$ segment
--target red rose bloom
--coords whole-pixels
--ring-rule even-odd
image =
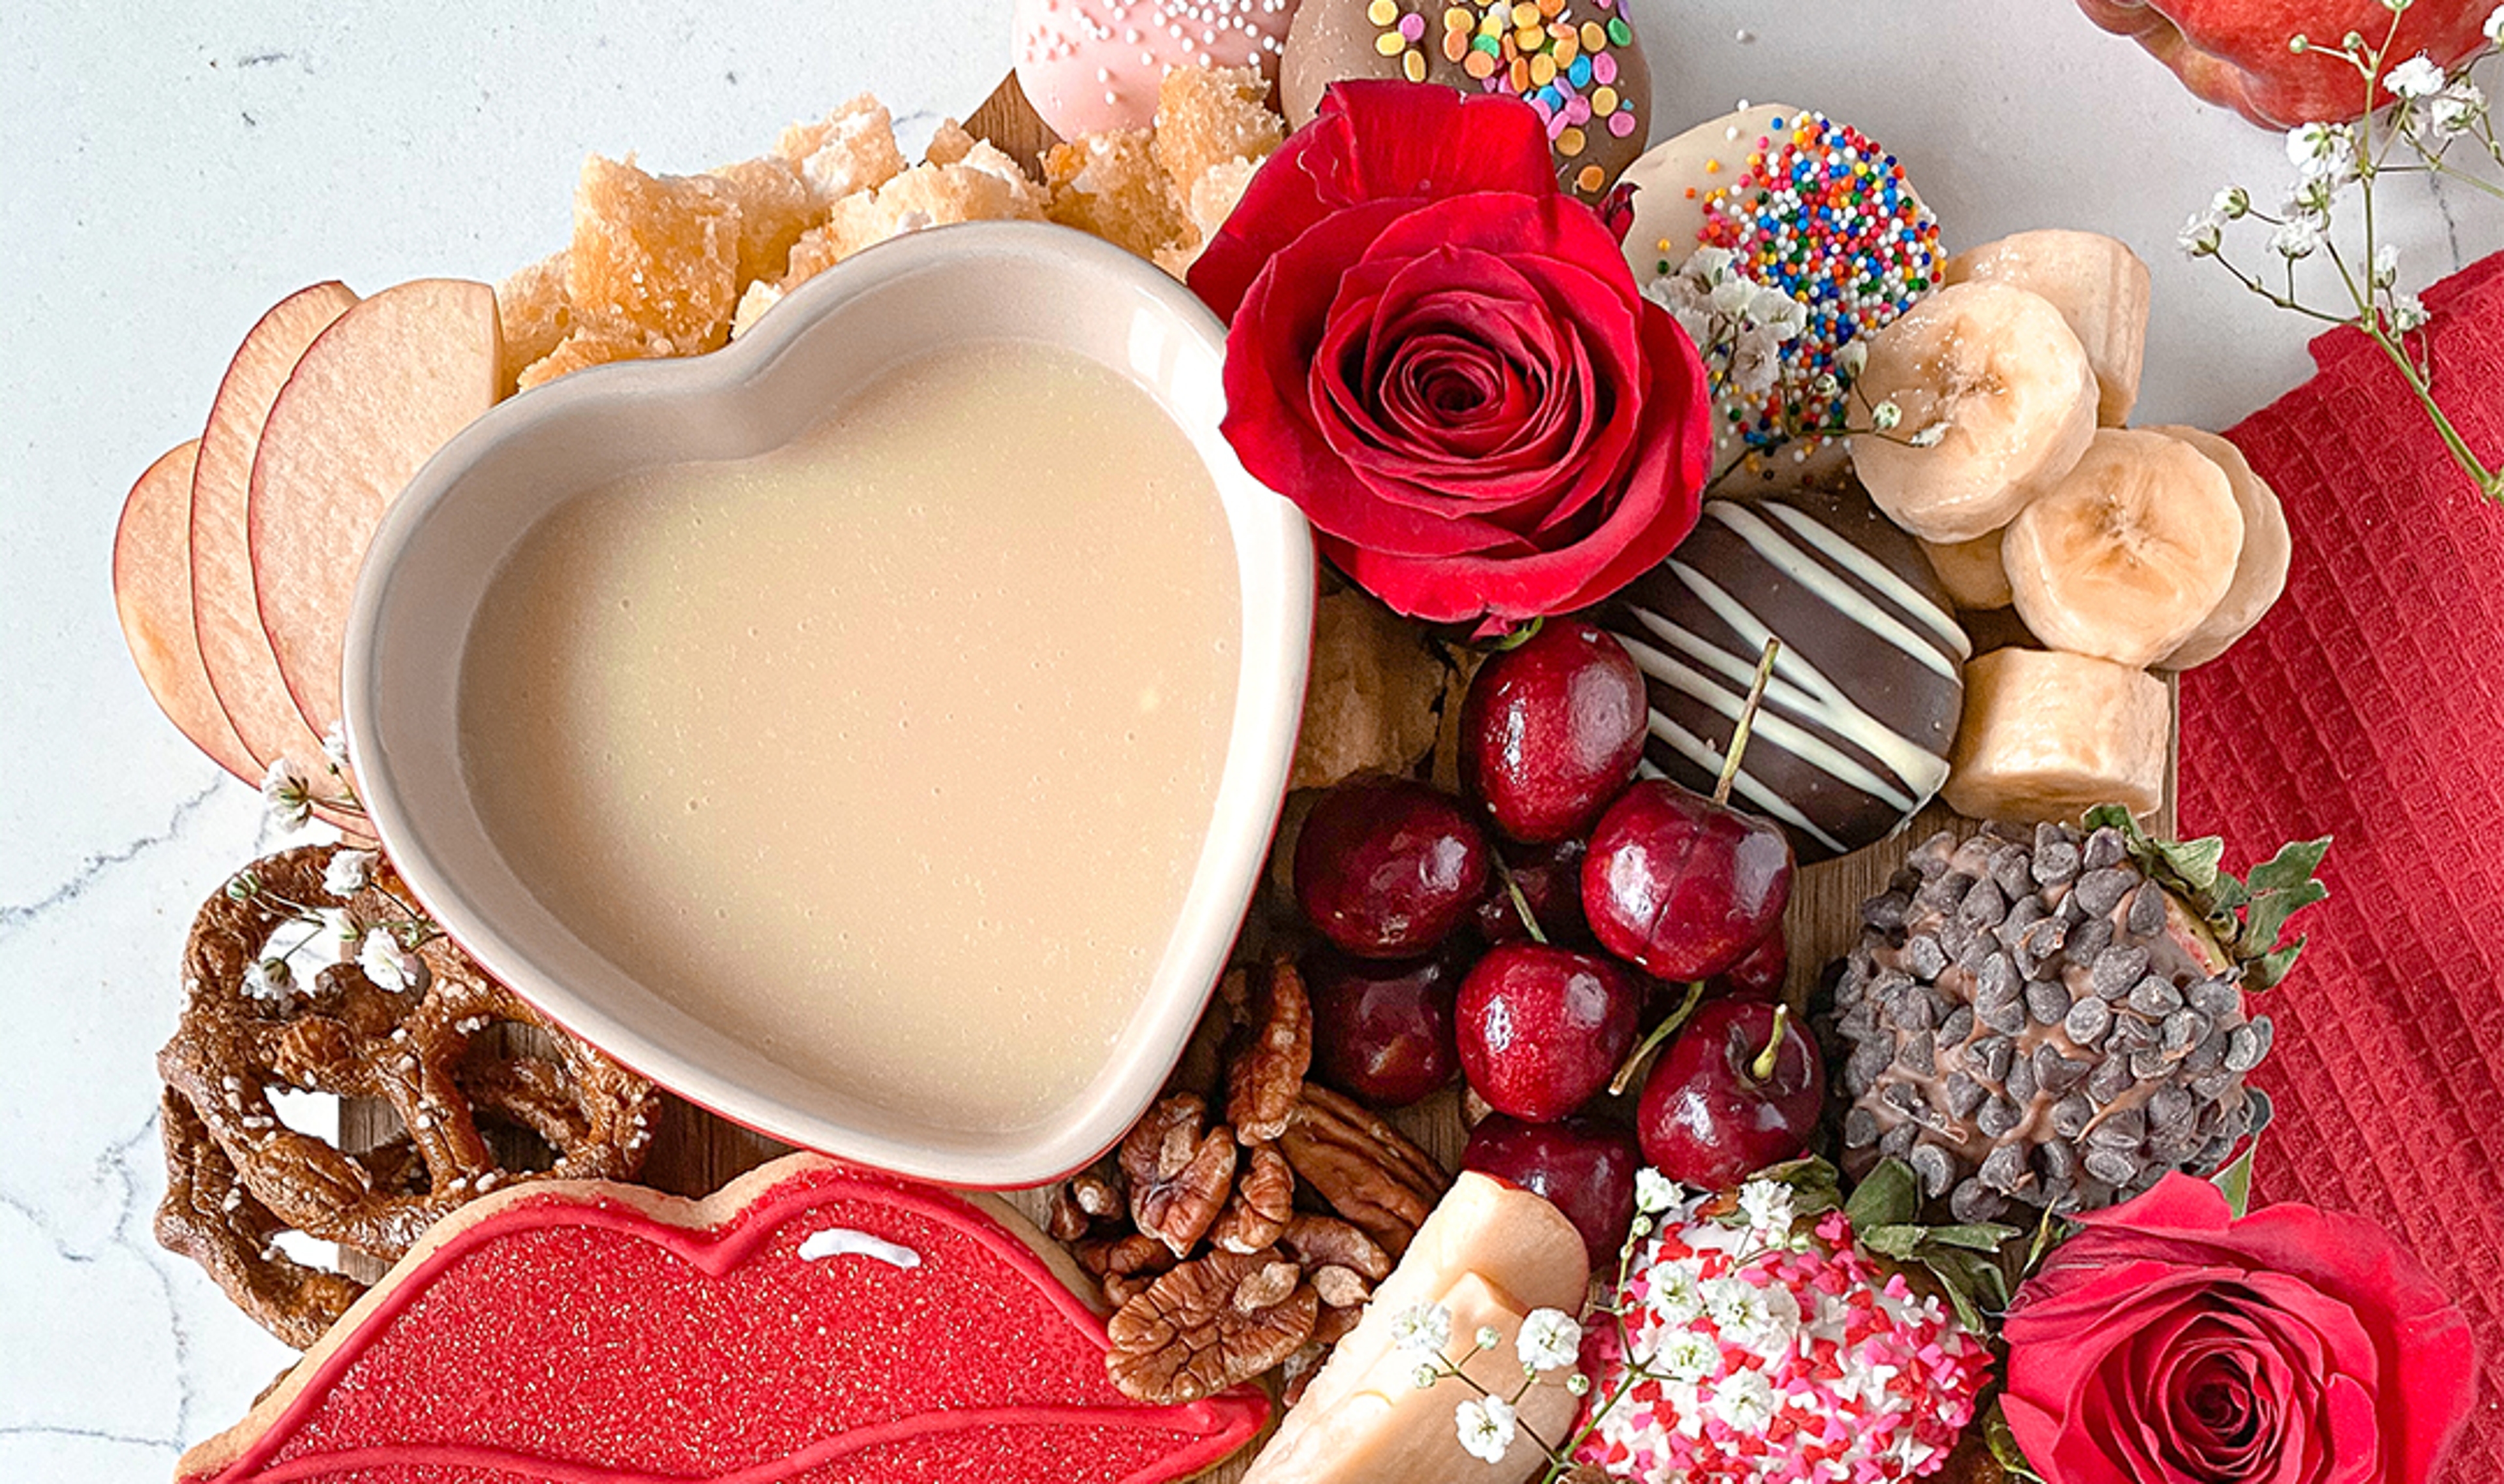
[[[2002,1330],[2010,1352],[2003,1413],[2028,1461],[2052,1484],[2421,1484],[2431,1476],[2471,1407],[2474,1357],[2466,1320],[2427,1271],[2370,1220],[2285,1203],[2235,1220],[2224,1195],[2208,1183],[2175,1173],[2130,1203],[2079,1217],[2087,1229],[2060,1247],[2016,1295]]]
[[[1706,379],[1695,349],[1668,312],[1641,297],[1615,236],[1589,209],[1556,191],[1544,126],[1533,109],[1509,96],[1465,97],[1434,85],[1357,81],[1333,86],[1316,118],[1266,162],[1191,271],[1191,287],[1231,323],[1225,376],[1230,410],[1223,429],[1249,473],[1297,501],[1316,529],[1324,552],[1352,578],[1401,611],[1435,622],[1484,620],[1487,628],[1592,604],[1664,558],[1695,523],[1711,440]]]

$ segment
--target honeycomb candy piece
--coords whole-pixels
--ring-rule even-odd
[[[661,358],[672,354],[669,342],[655,338],[633,326],[614,321],[581,321],[548,354],[522,368],[517,375],[518,386],[522,391],[587,366],[625,361]]]
[[[577,319],[614,320],[666,343],[665,354],[693,354],[724,344],[736,300],[741,217],[729,187],[711,177],[663,177],[594,155],[585,163],[575,196],[574,239],[566,256],[566,291]]]
[[[709,173],[723,183],[739,210],[740,224],[737,281],[742,290],[756,281],[778,279],[784,273],[791,247],[806,230],[821,222],[826,211],[793,164],[778,155],[719,166]]]
[[[1044,221],[1041,191],[1011,163],[1005,173],[979,165],[971,155],[965,163],[918,166],[898,176],[879,190],[859,192],[833,203],[825,223],[804,234],[791,252],[789,269],[778,285],[786,292],[860,250],[906,231],[975,221],[999,220]]]
[[[861,190],[880,187],[905,170],[906,163],[894,138],[890,114],[874,96],[864,93],[834,109],[822,121],[786,126],[775,152],[794,165],[820,202],[829,204]]]
[[[1167,178],[1185,191],[1214,167],[1233,160],[1264,158],[1277,149],[1283,138],[1283,120],[1267,106],[1268,86],[1257,67],[1219,69],[1194,67],[1169,70],[1161,84],[1155,132],[1155,154]]]
[[[775,284],[760,280],[751,283],[745,290],[734,313],[730,333],[734,343],[750,331],[758,319],[785,296],[784,291]]]
[[[985,143],[965,129],[958,120],[945,118],[937,127],[925,155],[925,162],[935,164],[960,163],[979,145]]]
[[[1205,242],[1229,218],[1263,161],[1246,157],[1219,162],[1189,184],[1185,196],[1184,215],[1199,242]]]
[[[1158,163],[1148,129],[1103,131],[1054,147],[1043,161],[1050,197],[1047,214],[1052,221],[1082,230],[1153,260],[1161,251],[1183,244],[1189,235],[1184,218],[1174,210],[1174,192]]]
[[[515,271],[497,287],[496,296],[503,334],[502,382],[507,396],[519,386],[523,370],[550,355],[573,330],[574,320],[566,290],[566,253],[558,252]]]

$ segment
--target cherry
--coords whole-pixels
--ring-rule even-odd
[[[1631,1132],[1583,1116],[1548,1123],[1527,1123],[1499,1113],[1483,1119],[1473,1131],[1461,1160],[1462,1168],[1488,1174],[1542,1196],[1557,1206],[1582,1235],[1593,1271],[1612,1271],[1635,1214],[1635,1172],[1643,1160]]]
[[[1787,942],[1779,924],[1776,929],[1708,984],[1708,991],[1725,996],[1772,1003],[1781,999],[1788,976],[1789,963]]]
[[[1588,622],[1551,619],[1526,640],[1488,659],[1470,687],[1460,720],[1460,768],[1464,787],[1505,835],[1524,843],[1550,843],[1584,831],[1633,771],[1648,732],[1649,699],[1643,674],[1619,641]]]
[[[1636,1038],[1641,996],[1634,981],[1620,967],[1603,958],[1535,942],[1499,945],[1488,951],[1463,980],[1457,1007],[1458,1053],[1472,1088],[1493,1109],[1535,1123],[1552,1121],[1574,1112],[1603,1087]]]
[[[1387,961],[1355,959],[1325,948],[1307,955],[1301,967],[1313,1017],[1313,1068],[1321,1082],[1380,1107],[1393,1108],[1411,1103],[1448,1083],[1459,1069],[1453,1009],[1467,961],[1448,945],[1443,953],[1426,958]]]
[[[1823,1109],[1826,1088],[1822,1059],[1811,1037],[1789,1024],[1789,1008],[1745,1000],[1720,1000],[1701,1005],[1651,1072],[1637,1108],[1637,1133],[1645,1159],[1674,1180],[1711,1190],[1728,1189],[1758,1169],[1804,1153]]]
[[[1361,958],[1400,958],[1428,952],[1467,919],[1487,889],[1491,858],[1483,832],[1455,800],[1419,781],[1392,777],[1363,777],[1339,783],[1314,804],[1300,835],[1294,856],[1294,889],[1299,904],[1311,923],[1338,948]]]
[[[1592,834],[1582,876],[1583,911],[1602,947],[1659,978],[1675,982],[1704,980],[1730,969],[1777,927],[1791,887],[1792,858],[1789,841],[1779,827],[1660,779],[1635,782],[1609,810]]]
[[[1581,903],[1581,869],[1586,846],[1582,839],[1569,838],[1561,841],[1528,846],[1500,841],[1496,846],[1502,867],[1486,897],[1478,906],[1473,916],[1481,936],[1490,944],[1529,938],[1530,929],[1503,878],[1509,874],[1542,931],[1551,942],[1582,943],[1589,938]]]

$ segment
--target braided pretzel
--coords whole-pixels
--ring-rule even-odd
[[[375,926],[415,920],[386,878],[341,899],[323,886],[334,846],[309,846],[270,855],[249,870],[256,889],[219,893],[200,908],[185,951],[186,1003],[178,1031],[157,1057],[167,1091],[168,1197],[160,1213],[160,1241],[198,1260],[245,1309],[293,1343],[335,1318],[338,1276],[306,1270],[277,1255],[269,1239],[288,1227],[390,1261],[438,1218],[494,1185],[524,1179],[629,1179],[640,1165],[658,1102],[651,1085],[548,1023],[439,935],[415,950],[425,966],[420,987],[377,984],[354,964],[323,969],[311,988],[254,995],[246,977],[276,932],[310,909],[346,908],[355,922]],[[399,1116],[402,1134],[374,1150],[354,1154],[283,1124],[267,1096],[273,1087],[381,1100]],[[531,1130],[556,1154],[552,1167],[536,1173],[504,1168],[479,1131],[480,1113]],[[481,1034],[498,1023],[548,1029],[551,1055],[497,1051]]]

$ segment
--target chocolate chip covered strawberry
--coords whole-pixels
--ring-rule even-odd
[[[2018,1203],[2066,1211],[2101,1207],[2148,1189],[2169,1169],[2214,1169],[2252,1127],[2259,1110],[2243,1080],[2271,1047],[2271,1020],[2250,1011],[2248,996],[2282,978],[2302,942],[2277,943],[2288,915],[2326,894],[2312,875],[2329,842],[2288,846],[2242,881],[2218,869],[2219,842],[2151,842],[2120,809],[2092,811],[2086,831],[2047,824],[2023,837],[1989,831],[1961,843],[1944,833],[1917,847],[1886,892],[1863,905],[1864,934],[1844,964],[1834,1002],[1841,1093],[1853,1100],[1843,1127],[1846,1168],[1859,1175],[1889,1156],[1909,1162],[1929,1198],[1946,1198],[1957,1221],[1987,1221]]]

